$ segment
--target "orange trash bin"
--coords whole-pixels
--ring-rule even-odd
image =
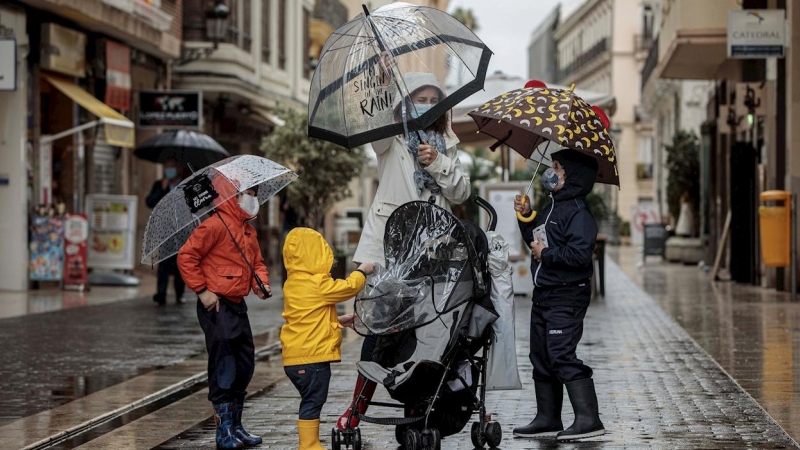
[[[762,257],[764,264],[768,267],[787,267],[791,265],[791,236],[792,222],[791,211],[792,207],[791,202],[792,193],[786,191],[774,190],[761,193],[760,198],[762,203],[769,202],[773,205],[761,205],[759,208],[760,230]]]

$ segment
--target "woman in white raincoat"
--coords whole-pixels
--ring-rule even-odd
[[[451,204],[461,204],[469,198],[471,191],[469,175],[462,168],[458,159],[456,145],[460,142],[450,128],[449,113],[445,113],[428,129],[419,133],[425,143],[421,142],[416,132],[372,142],[372,146],[377,155],[379,186],[365,223],[359,243],[353,258],[354,262],[376,262],[385,266],[385,260],[383,239],[387,220],[397,207],[407,202],[419,200],[426,201],[433,197],[436,205],[451,212]],[[401,95],[395,95],[394,116],[398,122],[403,120],[401,99],[406,101],[405,110],[411,119],[423,114],[444,97],[445,93],[436,77],[431,73],[407,73],[402,77],[410,96],[403,99]],[[362,396],[366,401],[372,398],[376,384],[359,375],[354,392],[354,399],[347,411],[338,419],[337,426],[343,430],[347,427],[347,419],[359,393],[366,383]],[[361,360],[371,361],[376,341],[376,336],[368,336],[362,345]],[[361,401],[357,408],[359,414],[365,413],[368,406]],[[351,420],[351,428],[358,425],[358,419],[354,416]]]

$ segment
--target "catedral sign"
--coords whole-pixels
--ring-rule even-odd
[[[785,10],[733,10],[728,12],[728,58],[745,58],[752,59],[757,58],[784,57],[786,29]]]

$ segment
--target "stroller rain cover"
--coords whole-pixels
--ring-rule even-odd
[[[490,278],[486,269],[485,254],[482,261],[476,252],[467,229],[456,217],[442,208],[427,202],[417,201],[407,203],[397,208],[387,221],[384,243],[387,267],[376,266],[376,271],[368,278],[366,286],[356,298],[355,304],[356,318],[354,325],[356,332],[363,335],[387,335],[424,326],[434,321],[440,316],[469,301],[477,303],[496,317],[492,303],[489,297]]]

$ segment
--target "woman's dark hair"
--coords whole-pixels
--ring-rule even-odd
[[[431,131],[440,134],[447,134],[449,122],[448,117],[449,111],[443,114],[430,126],[425,131]],[[409,114],[413,107],[413,101],[411,100],[418,92],[431,86],[426,85],[415,90],[408,96],[404,99],[407,114]],[[402,121],[402,105],[398,105],[394,111],[394,117],[397,123]],[[440,97],[443,98],[444,96],[443,92],[438,87]]]

